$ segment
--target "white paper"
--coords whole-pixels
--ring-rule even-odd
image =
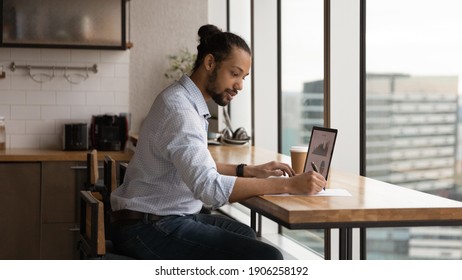
[[[327,188],[327,189],[320,192],[312,196],[352,196],[347,190],[343,189],[339,189]]]
[[[296,195],[286,194],[282,194],[266,195],[269,196],[328,196],[335,197],[333,196],[342,197],[348,197],[352,196],[348,191],[344,189],[328,188],[326,190],[322,190],[322,191],[316,194],[312,195]]]

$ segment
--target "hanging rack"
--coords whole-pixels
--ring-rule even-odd
[[[86,67],[68,66],[50,66],[30,65],[16,65],[13,61],[10,65],[10,69],[13,73],[16,69],[25,69],[30,70],[34,69],[51,70],[66,70],[87,71],[85,72],[91,71],[94,73],[98,73],[97,64],[92,65],[94,66],[89,67],[85,66]]]
[[[86,67],[70,66],[51,66],[29,65],[16,65],[14,61],[10,65],[10,69],[13,73],[17,69],[26,69],[30,78],[34,81],[38,83],[42,83],[50,81],[55,77],[55,70],[64,70],[64,76],[66,80],[70,83],[74,84],[78,84],[86,80],[89,76],[89,71],[92,71],[93,73],[97,73],[97,65],[95,64],[90,67],[84,66]],[[31,73],[35,69],[46,70],[50,70],[52,74],[44,73]],[[69,70],[74,71],[85,71],[85,74],[78,73],[70,74],[68,72]],[[77,80],[74,79],[77,78]]]

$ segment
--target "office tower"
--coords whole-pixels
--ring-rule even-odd
[[[449,192],[455,188],[455,172],[458,137],[458,76],[413,76],[401,74],[370,74],[367,76],[366,115],[366,176],[421,191],[440,194]],[[375,258],[403,258],[424,259],[429,258],[460,259],[462,250],[461,228],[454,228],[425,227],[409,229],[405,228],[395,229],[368,230],[368,246]]]
[[[457,141],[457,127],[458,81],[457,77],[416,77],[405,75],[368,75],[367,79],[366,112],[366,176],[371,177],[405,187],[428,192],[440,189],[447,189],[454,187],[454,181]]]
[[[413,76],[402,74],[368,74],[366,82],[366,176],[405,187],[444,196],[454,192],[456,184],[455,178],[457,162],[458,132],[458,76]],[[457,228],[423,227],[421,228],[368,229],[368,257],[380,259],[399,258],[425,259],[429,258],[462,259],[462,230]],[[304,82],[302,93],[293,93],[285,95],[283,132],[286,140],[291,135],[293,143],[308,143],[312,125],[323,125],[324,96],[323,81]],[[316,247],[316,243],[305,237],[306,246]]]

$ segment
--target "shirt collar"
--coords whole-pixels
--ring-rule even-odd
[[[184,75],[180,78],[179,82],[190,94],[192,102],[196,105],[196,110],[197,108],[198,113],[206,119],[210,118],[210,113],[207,105],[203,96],[201,92],[194,82],[186,75]]]

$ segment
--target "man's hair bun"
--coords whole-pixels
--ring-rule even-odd
[[[217,26],[209,24],[199,27],[201,28],[198,31],[198,35],[201,41],[216,34],[222,33],[222,32]]]

